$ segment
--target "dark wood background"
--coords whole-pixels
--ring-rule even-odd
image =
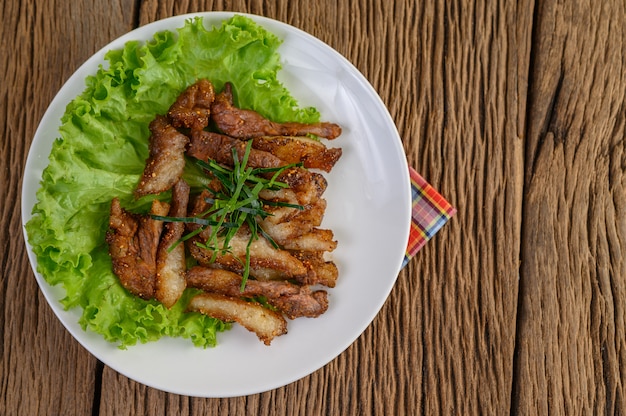
[[[0,346],[0,415],[266,414],[271,415],[324,414],[494,414],[626,414],[626,98],[626,3],[617,1],[423,1],[400,0],[302,1],[194,1],[116,0],[91,2],[69,1],[5,0],[0,6],[0,126],[3,132],[0,153],[0,229],[0,315],[3,342]],[[39,120],[57,91],[81,63],[108,42],[138,26],[175,14],[211,10],[249,12],[284,21],[316,36],[343,54],[368,78],[387,105],[403,140],[409,162],[458,208],[458,213],[400,274],[394,290],[375,321],[351,347],[324,368],[299,381],[267,393],[232,399],[199,399],[164,393],[134,382],[104,366],[82,348],[58,322],[39,291],[27,260],[20,219],[21,178],[28,150]]]

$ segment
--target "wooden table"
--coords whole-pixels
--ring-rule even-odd
[[[0,8],[0,66],[0,123],[3,133],[0,167],[2,172],[0,317],[2,321],[0,415],[261,414],[462,414],[624,414],[626,407],[626,15],[624,2],[502,1],[498,2],[381,0],[345,1],[228,1],[118,0],[90,2],[5,0]],[[258,14],[286,22],[317,36],[349,59],[370,81],[388,107],[403,140],[409,163],[458,208],[458,213],[400,274],[395,288],[375,321],[350,348],[322,369],[283,388],[254,396],[228,399],[200,399],[167,394],[136,383],[106,367],[79,345],[58,322],[39,290],[27,260],[20,220],[21,179],[29,146],[42,115],[59,88],[86,58],[115,38],[136,27],[175,14],[212,10],[228,10]]]

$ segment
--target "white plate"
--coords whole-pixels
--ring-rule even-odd
[[[255,335],[234,324],[232,330],[218,334],[218,347],[205,349],[194,347],[190,340],[165,338],[153,343],[137,345],[122,351],[95,333],[83,331],[78,324],[80,310],[64,311],[59,301],[64,295],[64,288],[50,286],[36,270],[37,259],[27,244],[31,264],[40,287],[52,309],[69,332],[91,353],[105,364],[128,377],[149,386],[172,393],[203,397],[231,397],[257,393],[280,387],[306,376],[326,365],[354,342],[373,320],[388,296],[397,278],[408,240],[411,208],[410,183],[406,157],[396,128],[386,108],[373,88],[357,69],[332,48],[310,35],[289,25],[266,18],[248,15],[252,19],[285,41],[278,50],[283,60],[279,78],[303,107],[314,106],[321,112],[323,120],[339,122],[344,132],[332,145],[343,147],[343,156],[328,177],[329,185],[325,194],[328,204],[323,226],[334,231],[339,244],[333,256],[340,273],[337,286],[329,291],[330,306],[325,314],[315,319],[301,318],[288,323],[288,334],[275,339],[269,347],[259,342]],[[185,20],[195,16],[203,16],[205,26],[217,26],[234,14],[209,12],[168,18],[137,29],[115,40],[86,61],[64,85],[48,108],[35,135],[25,168],[22,198],[22,224],[30,219],[40,181],[66,105],[85,89],[84,77],[95,73],[107,50],[121,49],[128,40],[148,40],[158,31],[173,30],[184,25]]]

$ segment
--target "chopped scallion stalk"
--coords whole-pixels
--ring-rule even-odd
[[[206,188],[212,195],[204,200],[212,206],[196,217],[187,217],[151,216],[156,220],[171,222],[181,222],[200,225],[200,227],[182,237],[179,243],[186,241],[208,228],[211,232],[209,237],[204,244],[196,243],[200,247],[213,251],[211,261],[215,261],[217,255],[231,252],[230,241],[245,224],[249,228],[250,238],[246,246],[245,260],[238,259],[244,264],[240,291],[243,291],[250,273],[250,251],[252,243],[261,236],[269,241],[274,248],[279,248],[278,244],[263,230],[258,221],[272,215],[263,208],[267,206],[287,207],[301,210],[305,208],[300,205],[262,199],[259,195],[263,190],[276,190],[287,188],[287,184],[278,180],[281,174],[287,169],[303,166],[299,164],[294,164],[273,168],[250,168],[247,164],[251,150],[252,141],[248,141],[242,158],[240,159],[236,148],[232,149],[233,169],[221,165],[213,160],[204,161],[198,160],[197,164],[220,182],[221,190],[217,191]],[[270,179],[263,176],[273,173]],[[222,246],[219,248],[219,239],[222,239]]]

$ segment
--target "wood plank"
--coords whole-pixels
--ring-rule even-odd
[[[625,194],[626,176],[624,75],[626,67],[624,60],[626,18],[623,5],[618,2],[589,3],[573,2],[558,3],[540,1],[537,6],[534,41],[534,59],[531,75],[525,174],[525,189],[519,329],[516,362],[517,383],[514,389],[514,412],[522,414],[621,414],[626,411],[624,371],[626,364],[625,310],[623,302],[626,297],[626,203]]]
[[[109,41],[142,23],[184,12],[225,9],[262,14],[291,23],[321,38],[346,56],[367,76],[388,106],[402,136],[410,163],[459,208],[457,216],[405,269],[380,315],[354,345],[322,370],[284,388],[244,398],[207,400],[167,394],[150,389],[105,367],[99,387],[101,366],[62,328],[38,290],[23,249],[19,204],[2,204],[0,315],[3,325],[0,368],[0,414],[153,414],[210,414],[217,412],[256,414],[362,413],[433,414],[461,413],[520,414],[621,413],[625,408],[626,336],[625,332],[626,260],[622,254],[626,240],[624,60],[624,8],[616,2],[599,5],[538,3],[533,22],[533,2],[517,5],[507,1],[469,8],[465,2],[435,2],[413,6],[412,2],[352,1],[326,7],[319,2],[205,1],[143,1],[140,12],[131,1],[98,2],[87,7],[76,2],[24,2],[6,1],[0,8],[0,67],[5,78],[0,87],[0,125],[3,129],[0,191],[8,202],[20,198],[20,180],[30,141],[44,110],[62,84],[85,59]],[[518,342],[513,357],[518,269],[521,249],[521,275]],[[530,101],[526,109],[531,39],[533,44]]]
[[[101,392],[97,392],[99,365],[64,332],[37,290],[21,246],[8,240],[9,232],[19,232],[19,213],[14,206],[3,207],[2,223],[5,230],[3,266],[3,296],[38,299],[37,311],[20,302],[3,304],[4,335],[1,390],[6,413],[88,414],[95,402],[94,414],[148,414],[165,409],[172,414],[203,414],[221,411],[256,414],[303,414],[335,411],[342,414],[375,413],[503,413],[509,410],[517,291],[517,270],[520,245],[523,139],[526,107],[525,81],[528,67],[532,5],[493,4],[468,10],[464,3],[437,2],[417,6],[409,2],[370,1],[337,3],[329,7],[316,2],[207,1],[203,2],[145,1],[137,12],[131,3],[96,4],[88,10],[77,4],[36,5],[47,8],[43,13],[30,2],[17,9],[3,8],[3,21],[12,22],[0,34],[15,42],[2,43],[2,56],[9,56],[8,44],[21,46],[6,72],[17,81],[1,96],[9,149],[16,153],[1,167],[11,169],[23,166],[28,141],[54,92],[79,64],[103,44],[132,28],[137,15],[140,23],[189,11],[225,9],[262,14],[291,23],[322,39],[350,59],[372,83],[389,108],[404,141],[410,163],[459,207],[459,214],[401,274],[388,302],[370,328],[343,354],[321,370],[284,388],[246,398],[207,400],[170,395],[133,382],[107,368],[103,370]],[[7,179],[7,193],[19,194],[19,177]],[[32,339],[45,339],[45,351],[32,350]],[[33,112],[19,112],[22,103],[31,103]],[[27,332],[20,333],[21,322],[29,323]],[[12,21],[4,15],[26,19]]]
[[[10,1],[0,6],[2,24],[0,28],[0,68],[4,77],[0,87],[0,125],[3,129],[0,168],[3,173],[0,189],[3,199],[0,217],[0,246],[2,250],[0,257],[1,282],[0,289],[0,319],[3,323],[3,341],[0,347],[0,414],[90,414],[92,410],[97,362],[63,328],[52,312],[38,288],[27,258],[22,235],[20,203],[21,191],[21,176],[29,147],[36,128],[47,106],[63,83],[82,62],[107,42],[133,26],[132,1],[90,5],[73,2],[58,2]],[[111,21],[101,20],[104,15]]]
[[[418,330],[411,315],[419,306],[405,287],[396,290],[376,321],[354,345],[327,366],[302,380],[273,391],[245,398],[215,400],[211,399],[192,399],[192,414],[210,414],[224,409],[247,414],[320,414],[332,409],[339,414],[377,413],[412,414],[419,408],[418,377],[421,367],[416,361],[423,350],[412,335]],[[418,11],[415,6],[401,2],[397,4],[378,1],[345,3],[329,6],[314,2],[279,2],[275,7],[261,6],[263,2],[250,1],[243,7],[236,6],[228,8],[235,11],[261,14],[287,22],[310,33],[331,45],[355,64],[383,96],[402,133],[416,123],[412,116],[415,58],[418,54],[418,27],[411,24]],[[139,413],[149,413],[156,409],[167,407],[175,414],[184,414],[185,410],[178,412],[168,405],[173,401],[179,403],[183,398],[147,389],[139,384],[125,381],[122,376],[111,377],[104,371],[101,413],[106,415],[123,414],[125,407],[114,399],[120,382],[139,405],[133,410]],[[169,2],[143,2],[139,23],[144,24],[170,15],[205,10],[219,10],[223,5],[218,2],[205,2],[184,8],[185,3]],[[381,347],[374,350],[370,347],[375,343]],[[407,302],[411,305],[411,309],[405,308]],[[396,26],[403,30],[390,30]]]
[[[331,7],[314,2],[278,2],[273,6],[264,6],[261,1],[233,2],[227,9],[261,14],[288,22],[322,39],[350,59],[382,95],[403,138],[410,163],[459,207],[459,214],[401,274],[397,284],[379,316],[354,345],[326,367],[304,379],[274,391],[245,398],[215,400],[182,398],[150,389],[104,370],[101,414],[125,414],[127,407],[116,398],[120,388],[133,404],[133,412],[144,413],[166,408],[174,414],[203,414],[226,410],[248,414],[293,414],[322,413],[330,409],[339,414],[384,413],[397,414],[508,413],[512,381],[520,239],[523,174],[523,140],[526,106],[526,87],[532,24],[532,4],[504,2],[470,9],[462,2],[451,3],[442,1],[415,6],[410,2],[369,1],[365,2],[345,2]],[[219,1],[198,2],[144,1],[140,13],[141,25],[177,13],[222,9],[228,5]]]
[[[458,213],[441,235],[437,235],[409,268],[408,293],[413,296],[414,325],[420,329],[412,333],[421,349],[421,370],[415,385],[420,386],[421,408],[424,414],[505,414],[509,412],[513,369],[511,364],[514,350],[523,175],[523,140],[526,106],[526,76],[529,64],[532,20],[532,2],[440,2],[425,9],[416,21],[420,38],[414,107],[418,116],[405,144],[411,150],[409,158],[417,169],[458,208]]]

